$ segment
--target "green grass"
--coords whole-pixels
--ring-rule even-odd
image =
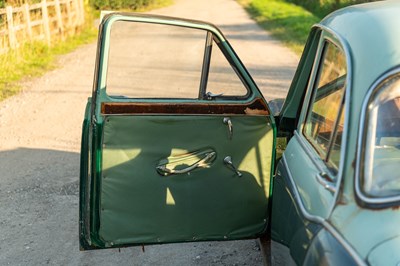
[[[320,18],[314,15],[310,12],[299,6],[281,1],[277,0],[237,0],[242,5],[255,21],[261,25],[265,29],[269,31],[274,36],[298,54],[301,54],[307,39],[311,26],[320,21]]]

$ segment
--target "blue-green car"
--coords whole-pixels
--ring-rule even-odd
[[[222,33],[213,25],[203,22],[151,15],[116,13],[106,14],[100,25],[93,93],[87,104],[82,137],[80,192],[80,247],[84,250],[180,242],[266,238],[271,245],[273,261],[286,265],[400,265],[400,3],[396,1],[382,1],[343,9],[333,13],[312,28],[287,97],[278,115],[274,115],[265,99]]]

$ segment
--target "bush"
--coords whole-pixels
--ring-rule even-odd
[[[107,9],[117,10],[124,9],[128,9],[135,10],[139,9],[144,8],[154,3],[154,0],[91,0],[91,4],[94,8],[98,10]]]
[[[343,7],[355,4],[363,3],[368,2],[373,2],[377,0],[285,0],[285,2],[289,2],[302,6],[311,12],[319,16],[319,17],[323,17],[335,10]]]

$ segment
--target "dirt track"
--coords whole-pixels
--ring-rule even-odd
[[[59,59],[59,68],[39,78],[23,83],[24,91],[20,94],[0,103],[0,265],[190,265],[262,265],[262,259],[255,240],[218,243],[203,243],[179,244],[147,247],[144,254],[140,248],[127,248],[120,251],[116,250],[82,252],[78,251],[78,194],[79,154],[81,126],[86,99],[91,93],[96,43],[92,43],[64,56]],[[153,13],[211,21],[221,28],[267,98],[283,97],[290,83],[298,58],[254,24],[243,10],[235,1],[226,0],[203,1],[199,0],[176,0],[176,5],[155,11]]]

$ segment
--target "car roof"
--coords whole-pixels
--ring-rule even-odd
[[[394,68],[400,65],[400,1],[380,1],[371,3],[352,6],[342,9],[332,13],[323,19],[320,24],[328,28],[342,38],[345,42],[343,46],[348,49],[351,58],[352,82],[351,86],[352,100],[352,105],[361,106],[366,94],[375,81],[385,73]]]

